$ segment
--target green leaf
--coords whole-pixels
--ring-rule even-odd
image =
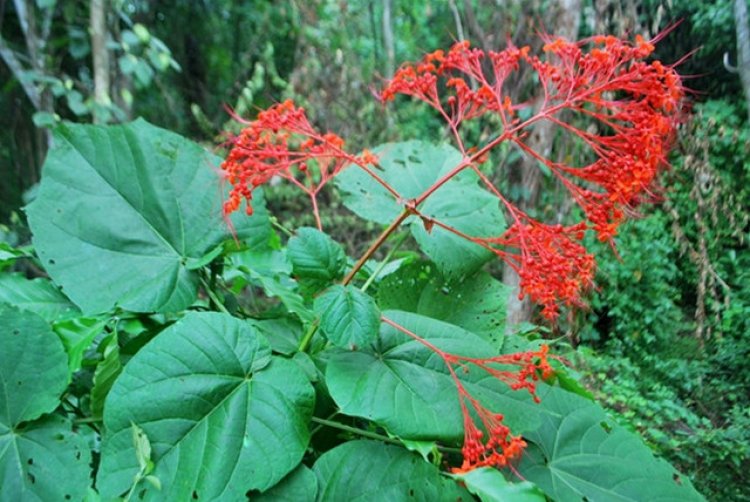
[[[30,257],[28,251],[21,249],[17,249],[5,242],[0,241],[0,271],[20,258],[26,257]],[[2,234],[2,230],[0,227],[0,237]]]
[[[493,468],[479,468],[453,477],[462,480],[469,491],[478,496],[482,502],[545,502],[546,498],[541,490],[532,483],[525,481],[518,483],[509,483],[501,472]]]
[[[160,333],[129,361],[110,392],[104,411],[105,434],[102,449],[102,460],[97,483],[104,499],[116,497],[128,489],[139,468],[132,440],[131,423],[135,423],[148,437],[152,445],[153,475],[161,481],[161,492],[146,481],[137,490],[145,490],[145,500],[184,500],[243,499],[248,490],[266,491],[300,463],[309,439],[308,426],[314,404],[313,387],[295,363],[272,355],[267,342],[249,323],[218,313],[188,313],[184,318]]]
[[[109,334],[100,344],[99,349],[102,353],[103,358],[97,365],[93,378],[93,386],[91,392],[91,406],[92,416],[99,418],[103,416],[104,404],[106,398],[120,373],[122,369],[117,332]]]
[[[325,335],[335,346],[355,349],[369,345],[377,338],[380,322],[380,313],[373,299],[367,294],[352,286],[337,285],[328,289],[315,299],[314,309],[321,319],[320,328]]]
[[[151,460],[152,449],[149,438],[145,434],[142,429],[135,424],[131,423],[132,440],[135,448],[136,458],[137,459],[140,472],[146,474],[150,473],[153,469],[153,464]]]
[[[297,280],[310,291],[315,292],[331,284],[343,275],[346,264],[346,256],[342,247],[327,235],[313,228],[304,227],[297,230],[288,243],[288,256],[293,268],[293,272]]]
[[[407,265],[382,280],[378,292],[378,302],[383,309],[397,309],[417,313],[453,324],[486,338],[495,346],[500,346],[503,338],[507,299],[509,292],[509,288],[485,272],[478,272],[470,276],[452,280],[445,279],[431,264],[422,262]]]
[[[102,332],[108,321],[107,319],[83,317],[56,322],[53,326],[54,331],[61,339],[68,355],[68,360],[69,370],[71,374],[77,371],[81,368],[84,353],[88,349],[95,338]]]
[[[6,424],[0,422],[0,501],[50,501],[83,500],[90,483],[90,469],[91,455],[86,439],[71,430],[71,422],[65,418],[54,415],[50,415],[19,428],[9,429]]]
[[[248,322],[260,331],[267,339],[273,351],[285,355],[291,355],[295,353],[302,337],[302,326],[296,319],[289,317],[282,317],[262,320],[249,319]]]
[[[71,424],[67,419],[57,416],[39,417],[59,407],[60,396],[67,386],[68,378],[67,359],[61,342],[42,318],[30,312],[24,312],[8,306],[0,305],[0,388],[4,390],[0,395],[0,496],[2,500],[76,500],[82,499],[89,484],[90,453],[84,439],[71,431]]]
[[[462,159],[462,154],[449,145],[435,145],[420,141],[408,141],[399,143],[387,143],[372,150],[379,158],[379,169],[375,169],[378,176],[390,185],[401,197],[397,199],[373,178],[357,166],[351,165],[336,177],[337,186],[344,192],[343,199],[345,205],[362,218],[387,225],[402,213],[406,202],[419,196],[460,163]],[[505,221],[497,198],[478,184],[479,178],[473,171],[466,169],[443,185],[418,208],[425,216],[438,219],[445,224],[471,236],[482,237],[501,235],[505,228]],[[421,248],[440,268],[443,273],[452,277],[471,273],[493,256],[491,252],[444,229],[434,226],[428,230],[422,221],[410,218],[411,230]]]
[[[248,498],[254,502],[315,502],[318,490],[317,479],[313,471],[304,465],[300,465],[272,488],[260,495]]]
[[[428,348],[387,324],[382,324],[375,350],[366,348],[356,352],[333,352],[326,367],[326,381],[330,394],[343,413],[373,420],[398,437],[416,440],[440,440],[458,442],[463,438],[463,421],[455,383],[441,358]],[[512,391],[505,385],[481,372],[471,371],[461,376],[464,386],[492,410],[505,414],[506,422],[516,435],[539,424],[540,407],[533,402],[528,393]],[[492,357],[498,351],[481,337],[453,325],[415,314],[388,310],[384,315],[446,352],[475,358]]]
[[[54,130],[54,146],[47,156],[38,196],[27,208],[35,249],[51,277],[86,314],[104,312],[116,306],[139,312],[168,312],[182,310],[194,302],[197,293],[198,273],[187,266],[203,258],[230,236],[221,214],[222,183],[213,169],[221,161],[201,147],[177,135],[139,120],[122,126],[96,126],[64,124]],[[262,200],[259,196],[254,203],[257,211],[253,217],[237,216],[232,220],[237,237],[257,244],[269,240],[271,229]]]
[[[52,127],[57,124],[61,120],[58,114],[47,112],[37,112],[32,115],[32,120],[35,126],[39,128]]]
[[[24,312],[8,306],[0,305],[0,387],[5,391],[0,393],[0,423],[11,429],[23,422],[31,421],[57,408],[60,396],[68,385],[68,368],[67,359],[62,343],[42,318],[30,312]]]
[[[305,303],[305,299],[298,292],[298,284],[289,275],[292,271],[292,266],[283,250],[272,249],[269,245],[263,244],[242,252],[233,254],[231,258],[237,269],[228,271],[228,274],[235,274],[239,271],[248,275],[256,285],[260,286],[269,297],[277,297],[289,312],[296,314],[302,321],[311,322],[315,316]]]
[[[75,316],[80,314],[76,306],[47,279],[41,278],[30,280],[19,274],[5,274],[0,276],[0,301],[37,314],[49,322]]]
[[[451,480],[443,477],[437,467],[425,461],[417,455],[397,446],[387,445],[379,442],[359,440],[347,442],[325,453],[316,461],[313,470],[318,479],[319,489],[318,500],[382,500],[391,502],[406,501],[427,501],[431,502],[446,501],[471,500],[471,496]]]
[[[525,433],[525,438],[535,444],[527,449],[518,468],[521,475],[538,486],[550,497],[561,502],[586,500],[628,501],[661,500],[700,501],[704,498],[695,491],[688,479],[680,474],[664,460],[657,458],[639,437],[614,423],[599,405],[558,388],[543,387],[539,394],[546,409],[550,412],[537,430]]]

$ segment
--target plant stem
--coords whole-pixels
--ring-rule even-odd
[[[200,281],[203,286],[206,293],[214,306],[220,311],[226,314],[232,315],[230,313],[222,303],[218,297],[210,286],[205,279],[201,276]]]
[[[338,429],[365,437],[382,441],[390,444],[399,445],[403,444],[399,441],[377,433],[345,425],[338,422],[315,417],[311,417],[311,421],[322,425]]]
[[[273,216],[272,215],[269,219],[272,225],[273,226],[282,232],[289,237],[292,237],[294,234],[291,230],[287,228],[279,222],[277,217]]]
[[[300,342],[298,348],[298,352],[305,352],[309,345],[312,338],[317,331],[319,324],[319,319],[317,319],[311,323],[307,331]]]
[[[361,292],[365,292],[389,262],[394,254],[405,240],[409,233],[405,232],[400,235],[382,262],[380,262],[376,268],[370,276],[366,281],[361,288]]]
[[[411,212],[408,208],[403,210],[401,214],[395,219],[391,223],[378,237],[357,262],[343,280],[341,285],[348,285],[352,280],[356,274],[372,256],[377,250],[411,213]]]
[[[373,432],[358,428],[345,425],[338,422],[312,416],[311,421],[319,424],[322,426],[326,426],[338,429],[365,437],[385,442],[385,443],[403,446],[401,441]],[[443,452],[450,453],[461,454],[462,450],[458,448],[446,447],[447,446],[436,445],[437,449]]]

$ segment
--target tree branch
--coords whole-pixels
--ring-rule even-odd
[[[24,92],[36,110],[40,110],[41,104],[41,97],[36,87],[28,79],[24,77],[25,70],[18,59],[15,53],[6,43],[4,39],[0,35],[0,56],[13,75],[19,82]]]

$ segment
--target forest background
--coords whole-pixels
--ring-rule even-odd
[[[257,110],[290,97],[305,107],[319,129],[336,131],[355,148],[420,137],[440,138],[446,132],[425,109],[407,104],[387,111],[373,97],[370,86],[392,76],[400,61],[416,60],[423,54],[464,38],[487,50],[504,47],[508,38],[518,45],[540,46],[539,31],[577,38],[600,33],[651,38],[671,25],[672,29],[657,46],[655,57],[667,63],[678,62],[692,101],[692,116],[681,126],[670,170],[663,175],[661,196],[621,230],[616,252],[600,244],[597,288],[588,299],[590,307],[570,314],[547,336],[567,338],[575,350],[574,365],[596,396],[625,426],[636,429],[652,447],[690,477],[709,500],[749,500],[750,438],[750,258],[747,239],[750,228],[750,39],[746,0],[699,0],[355,0],[277,1],[183,0],[0,0],[0,246],[17,247],[30,241],[22,206],[32,200],[49,143],[49,127],[60,121],[115,123],[140,117],[214,148],[235,125],[225,107],[251,119]],[[521,206],[543,220],[564,222],[574,208],[553,177],[536,168],[519,152],[508,149],[495,179]],[[375,228],[361,227],[331,193],[325,222],[337,239],[358,254],[374,234]],[[289,227],[313,224],[313,215],[291,189],[280,185],[266,191],[269,208]],[[532,305],[516,299],[517,276],[498,265],[492,272],[509,286],[506,330],[522,330],[541,321]],[[538,151],[569,152],[564,139],[541,127],[532,141]],[[29,263],[19,261],[14,268],[30,277],[40,272]],[[480,139],[490,133],[490,123],[469,132]],[[518,92],[529,83],[519,79]]]

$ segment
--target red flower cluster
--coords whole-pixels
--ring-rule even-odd
[[[535,401],[540,402],[535,393],[537,381],[541,378],[549,378],[554,373],[547,359],[548,349],[547,345],[542,345],[539,351],[526,352],[499,356],[487,359],[474,359],[446,354],[444,358],[457,385],[464,422],[464,441],[462,449],[463,462],[460,468],[454,468],[453,472],[462,473],[481,467],[506,467],[514,460],[519,459],[527,443],[519,436],[512,436],[509,428],[502,423],[504,416],[489,410],[467,392],[462,383],[458,378],[452,365],[464,366],[470,363],[483,370],[495,378],[506,383],[514,390],[526,388],[533,396]],[[521,368],[514,371],[503,369],[510,365]],[[481,429],[473,419],[472,412],[479,418]]]
[[[496,239],[472,239],[481,244],[498,244],[520,250],[520,255],[494,250],[519,272],[523,292],[544,306],[544,315],[552,320],[557,317],[560,305],[580,305],[580,294],[593,280],[594,260],[579,242],[585,230],[593,229],[602,241],[612,240],[625,216],[648,192],[661,168],[666,165],[669,145],[679,119],[683,89],[677,72],[657,61],[643,62],[654,50],[653,44],[638,36],[633,44],[607,35],[574,43],[561,39],[549,40],[543,49],[547,56],[544,60],[529,54],[529,48],[510,47],[500,52],[485,52],[464,42],[457,43],[446,53],[439,51],[429,54],[419,63],[404,65],[379,95],[386,102],[399,94],[416,97],[438,110],[448,123],[462,152],[469,158],[466,167],[484,162],[490,150],[504,141],[512,141],[525,153],[547,166],[583,210],[588,221],[568,228],[552,227],[535,221],[503,197],[487,178],[480,176],[490,191],[496,194],[516,222],[504,235]],[[540,121],[548,121],[577,137],[588,147],[592,161],[587,165],[573,166],[555,162],[536,151],[526,143],[529,127]],[[498,114],[505,127],[495,138],[481,148],[465,148],[458,131],[459,122],[488,113]],[[538,75],[543,94],[539,100],[514,106],[503,88],[505,81],[522,63],[528,64]],[[522,106],[533,109],[530,119],[522,120],[514,116],[514,111]],[[563,120],[558,116],[564,110],[577,118]]]
[[[461,468],[454,468],[453,472],[466,472],[476,468],[488,466],[505,467],[520,457],[526,445],[521,437],[511,435],[509,428],[502,423],[504,416],[488,409],[468,392],[457,372],[468,373],[474,367],[484,372],[515,390],[526,389],[533,397],[535,402],[539,402],[536,392],[536,381],[549,378],[555,373],[549,363],[548,346],[543,344],[539,350],[500,355],[489,358],[474,358],[447,353],[417,334],[386,317],[381,317],[382,321],[422,344],[441,358],[444,362],[457,388],[464,425],[464,441],[462,450],[463,462]],[[475,422],[474,415],[479,421]]]
[[[232,143],[232,150],[221,167],[233,187],[224,207],[225,215],[237,210],[244,198],[251,213],[252,190],[278,174],[308,193],[320,228],[316,196],[321,187],[349,163],[364,170],[408,209],[380,236],[347,277],[346,282],[410,213],[422,218],[428,228],[435,225],[493,251],[518,272],[522,293],[543,306],[543,315],[554,321],[561,307],[580,305],[582,292],[592,285],[595,262],[581,243],[586,230],[594,230],[602,241],[612,240],[626,214],[641,201],[666,161],[668,148],[681,112],[683,88],[675,70],[656,61],[644,62],[654,49],[653,44],[637,36],[633,44],[613,37],[593,37],[575,44],[558,38],[546,40],[544,59],[529,54],[529,47],[484,52],[463,41],[456,44],[448,51],[434,51],[418,62],[403,65],[378,96],[385,102],[401,94],[412,96],[435,108],[448,124],[464,159],[422,194],[408,201],[367,166],[378,160],[367,151],[357,157],[343,151],[343,140],[332,133],[321,134],[312,127],[301,108],[288,101],[260,113]],[[456,371],[478,369],[516,389],[527,389],[537,401],[536,382],[551,375],[546,346],[536,351],[478,359],[449,354],[387,318],[382,320],[416,340],[443,359],[457,387],[464,423],[463,465],[455,471],[463,472],[482,466],[504,467],[521,455],[526,443],[502,424],[503,416],[486,408],[466,390]],[[507,140],[544,165],[571,194],[584,213],[587,220],[571,226],[549,225],[536,221],[504,197],[478,165],[487,161],[489,152]],[[421,215],[419,206],[453,176],[472,168],[514,222],[500,237],[486,238],[467,235],[439,220]],[[589,155],[577,166],[552,161],[527,144],[530,127],[541,121],[549,121],[588,147]],[[515,105],[504,88],[506,81],[524,63],[537,73],[543,94],[537,99]],[[504,127],[484,145],[467,148],[459,132],[460,122],[495,113]],[[516,112],[523,108],[532,112],[523,120]]]
[[[540,159],[568,181],[576,179],[590,187],[598,186],[602,191],[595,191],[570,182],[565,183],[601,240],[606,241],[613,237],[627,210],[638,204],[643,194],[653,183],[659,171],[667,162],[666,158],[675,127],[680,118],[680,103],[683,97],[683,88],[676,72],[657,61],[647,63],[640,60],[652,54],[654,46],[637,35],[635,44],[630,44],[614,37],[602,36],[575,43],[558,39],[545,45],[544,50],[553,56],[545,63],[536,58],[528,59],[538,73],[544,89],[547,106],[561,106],[576,112],[583,118],[593,119],[596,128],[606,132],[597,134],[576,127],[549,114],[545,117],[578,137],[589,146],[595,157],[593,162],[581,168],[552,163],[547,159]],[[587,46],[593,47],[586,53],[581,49]],[[526,145],[520,145],[528,152]]]
[[[330,132],[322,134],[314,129],[307,118],[303,108],[295,106],[290,99],[259,113],[256,120],[248,123],[246,128],[236,137],[229,141],[232,147],[221,168],[225,177],[233,186],[228,199],[223,206],[224,215],[228,215],[239,208],[243,199],[247,202],[247,213],[252,214],[252,190],[278,175],[293,182],[313,198],[321,188],[346,165],[352,163],[364,165],[376,162],[375,156],[366,151],[358,157],[349,154],[343,150],[344,142],[340,137]],[[295,176],[302,172],[305,178],[302,182]],[[316,176],[311,175],[310,166],[315,166]],[[298,173],[290,171],[294,167]]]
[[[542,314],[550,320],[556,320],[560,305],[571,306],[580,306],[580,294],[593,284],[595,265],[594,257],[580,243],[584,236],[586,224],[582,223],[566,227],[559,225],[550,226],[531,220],[524,223],[520,221],[510,227],[501,237],[485,239],[488,243],[519,249],[520,254],[512,254],[500,251],[497,253],[519,273],[521,290],[530,296],[531,300],[543,306]]]
[[[453,127],[457,126],[461,121],[471,119],[489,112],[499,113],[506,120],[513,114],[513,108],[509,97],[503,93],[502,87],[507,76],[518,69],[520,60],[527,57],[529,47],[519,48],[511,47],[499,52],[489,51],[488,56],[492,64],[492,78],[487,78],[482,67],[485,54],[481,49],[471,48],[468,41],[457,42],[447,53],[439,50],[425,56],[421,62],[415,64],[409,63],[401,67],[392,79],[380,93],[380,98],[384,101],[393,100],[397,94],[410,95],[427,103],[439,111]],[[438,88],[441,77],[448,95],[445,100],[448,110],[443,106]]]

